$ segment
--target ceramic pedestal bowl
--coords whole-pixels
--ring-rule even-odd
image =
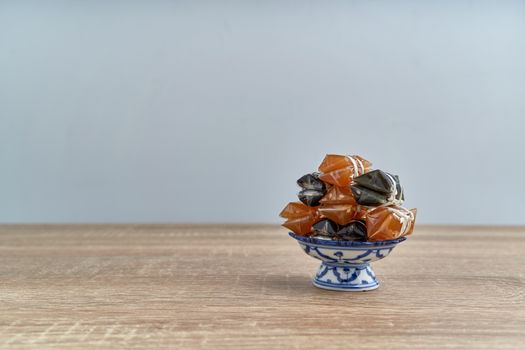
[[[313,280],[313,284],[320,288],[341,291],[366,291],[378,288],[379,284],[369,262],[377,261],[384,258],[390,254],[390,253],[398,243],[402,242],[407,238],[403,237],[393,240],[389,240],[373,242],[336,241],[317,238],[300,236],[290,232],[289,234],[292,238],[296,239],[303,250],[309,255],[322,261],[321,265],[316,275]]]

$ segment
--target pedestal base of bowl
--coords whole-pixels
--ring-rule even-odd
[[[351,265],[331,264],[323,262],[313,280],[313,284],[317,287],[330,290],[355,292],[372,290],[378,288],[379,284],[373,271],[369,264],[355,265]]]
[[[312,257],[322,261],[322,263],[313,281],[314,285],[320,288],[338,291],[368,291],[378,288],[379,283],[369,263],[380,260],[386,257],[390,254],[397,244],[407,239],[403,237],[392,240],[377,241],[371,242],[347,241],[331,240],[315,237],[308,237],[300,236],[290,231],[290,236],[298,241],[299,245],[306,254]]]

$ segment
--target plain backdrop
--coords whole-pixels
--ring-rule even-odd
[[[374,162],[374,166],[399,175],[406,190],[406,206],[419,208],[419,223],[488,224],[525,224],[524,130],[525,124],[525,1],[510,1],[34,1],[4,1],[0,5],[0,223],[76,222],[279,222],[278,213],[288,201],[296,200],[296,178],[317,168],[325,153],[359,154]]]

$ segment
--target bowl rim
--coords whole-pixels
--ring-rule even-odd
[[[397,244],[406,240],[406,237],[400,237],[396,239],[391,240],[387,240],[372,242],[346,241],[328,240],[319,238],[311,237],[307,237],[298,235],[292,232],[289,232],[289,236],[301,242],[322,245],[334,246],[343,247],[369,247],[384,246],[388,245]]]

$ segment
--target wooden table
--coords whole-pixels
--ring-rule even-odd
[[[319,263],[304,254],[284,229],[274,226],[106,225],[4,226],[0,228],[0,347],[37,349],[54,348],[71,349],[93,347],[101,348],[256,349],[436,349],[459,348],[482,349],[525,349],[525,228],[435,227],[418,226],[413,237],[397,247],[389,257],[373,264],[382,285],[372,292],[348,293],[325,291],[312,286],[311,278]]]

